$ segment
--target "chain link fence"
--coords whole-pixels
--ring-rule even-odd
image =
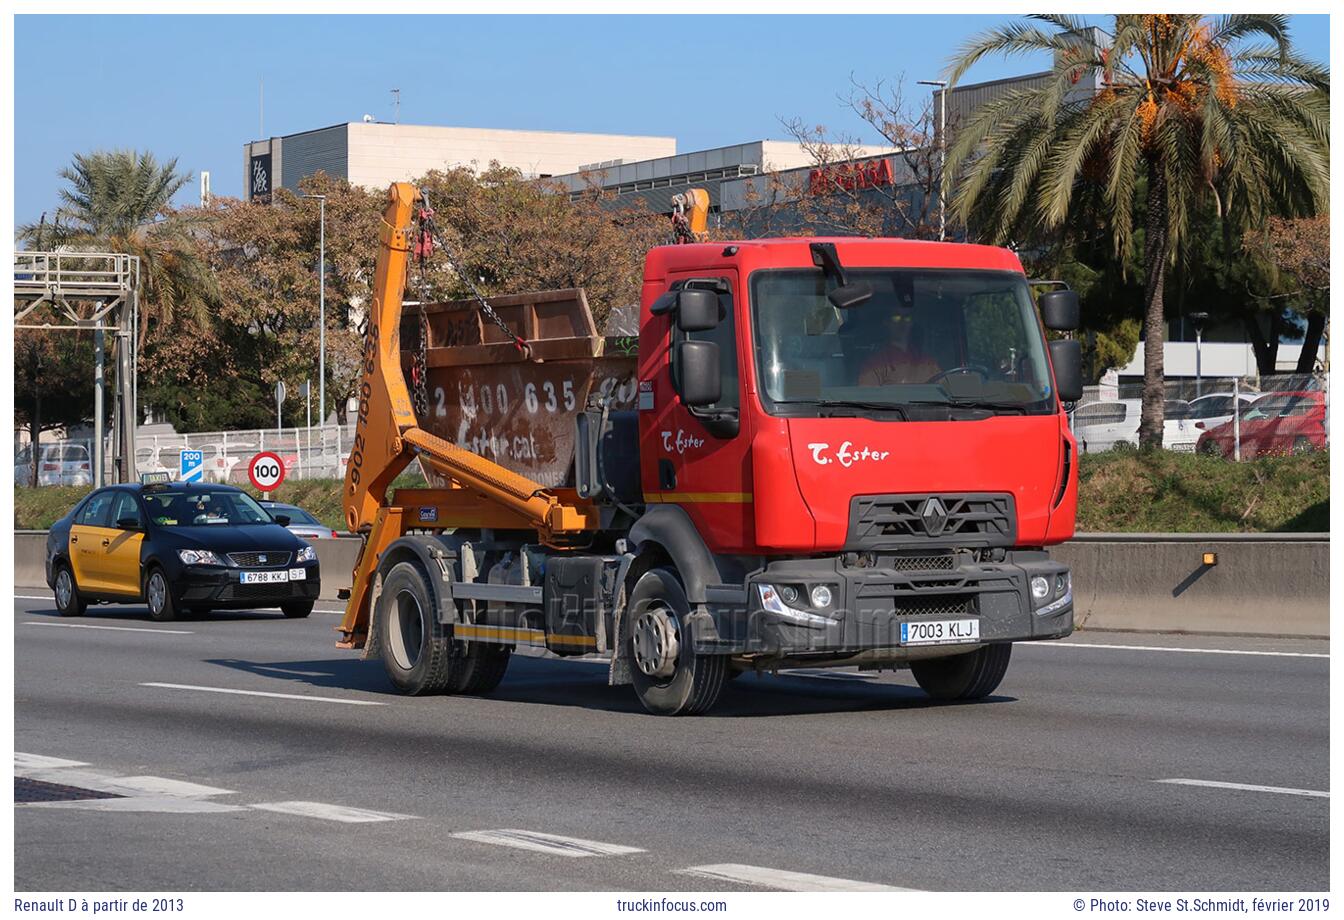
[[[243,485],[249,483],[248,464],[252,457],[265,450],[279,455],[288,479],[344,478],[354,431],[353,425],[282,429],[260,429],[182,434],[137,432],[136,467],[139,474],[165,472],[179,479],[182,450],[201,450],[204,481]],[[90,485],[93,480],[93,439],[42,441],[39,451],[37,485]],[[15,452],[15,484],[23,486],[32,485],[32,452],[26,443]],[[112,482],[111,446],[109,441],[105,453],[104,482]]]
[[[1327,449],[1329,441],[1329,374],[1248,377],[1217,377],[1168,379],[1165,384],[1165,412],[1163,447],[1173,451],[1197,452],[1238,460]],[[1138,446],[1143,390],[1143,383],[1089,386],[1069,415],[1082,452],[1134,449]]]

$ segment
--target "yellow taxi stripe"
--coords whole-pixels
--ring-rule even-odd
[[[753,493],[738,492],[663,492],[659,493],[646,493],[645,498],[648,503],[716,503],[739,504],[753,503],[754,499]]]

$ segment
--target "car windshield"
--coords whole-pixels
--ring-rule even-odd
[[[315,525],[319,523],[311,514],[296,506],[276,504],[268,507],[272,515],[284,515],[290,517],[290,524],[306,524]]]
[[[820,407],[849,404],[904,409],[914,405],[969,405],[994,411],[1051,412],[1055,407],[1043,341],[1025,278],[1016,273],[960,270],[853,269],[849,280],[870,285],[874,296],[857,306],[839,310],[826,298],[827,282],[818,270],[774,270],[754,273],[751,288],[758,368],[763,400],[774,414],[812,414]]]
[[[234,526],[273,523],[271,516],[245,493],[214,489],[150,493],[143,496],[151,520],[159,526],[172,527],[203,526],[207,525]]]

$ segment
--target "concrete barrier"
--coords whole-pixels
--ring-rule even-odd
[[[1086,534],[1052,550],[1052,554],[1072,567],[1077,625],[1083,630],[1126,630],[1299,637],[1329,637],[1329,534],[1246,535],[1235,534]],[[360,543],[356,538],[314,541],[322,568],[322,600],[335,602],[337,589],[348,587]],[[45,532],[18,532],[15,536],[15,585],[30,587],[44,586]],[[1216,565],[1203,564],[1205,552],[1217,554]]]

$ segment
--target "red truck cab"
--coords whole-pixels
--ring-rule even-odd
[[[774,667],[797,663],[898,664],[999,647],[1005,668],[1009,642],[1069,635],[1073,611],[1070,575],[1044,551],[1074,533],[1077,480],[1076,443],[1067,423],[1052,361],[1077,362],[1076,342],[1048,343],[1018,257],[1004,249],[976,245],[883,239],[768,239],[660,247],[648,254],[643,286],[638,373],[639,461],[646,511],[630,532],[637,551],[659,549],[672,559],[687,593],[696,648]],[[1063,312],[1055,328],[1076,326],[1077,296],[1062,292],[1042,297],[1041,312]],[[1060,368],[1060,386],[1076,389],[1077,367]]]

